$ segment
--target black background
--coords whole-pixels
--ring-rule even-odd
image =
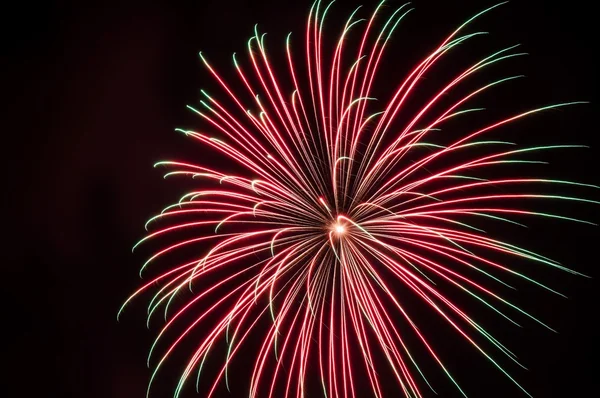
[[[243,51],[256,21],[269,33],[270,49],[283,48],[284,33],[302,30],[309,2],[255,1],[230,0],[185,2],[48,2],[37,5],[23,3],[3,13],[3,63],[8,66],[3,92],[6,120],[2,143],[7,220],[2,285],[9,295],[2,305],[4,337],[3,367],[10,367],[6,390],[20,391],[11,396],[91,397],[143,397],[149,376],[144,360],[154,332],[144,328],[144,306],[132,307],[119,325],[114,317],[120,304],[139,284],[137,272],[143,258],[131,254],[130,247],[142,236],[144,220],[183,193],[180,186],[170,184],[151,166],[155,161],[172,158],[189,160],[208,155],[172,130],[176,127],[194,127],[201,124],[184,106],[198,102],[200,87],[214,87],[196,55],[202,49],[220,70],[231,68],[230,53]],[[548,175],[599,184],[597,172],[600,153],[595,122],[597,74],[594,5],[588,1],[550,2],[537,1],[514,1],[479,21],[477,28],[491,31],[494,37],[476,44],[473,51],[521,42],[531,55],[509,66],[528,75],[527,83],[495,98],[494,105],[507,110],[571,100],[589,100],[592,104],[540,117],[513,128],[522,142],[588,144],[592,149],[553,155]],[[596,289],[598,228],[545,221],[515,239],[596,279],[578,278],[558,273],[547,274],[545,281],[571,298],[563,300],[536,289],[524,290],[521,303],[561,332],[557,335],[531,324],[523,330],[501,323],[503,340],[518,353],[530,370],[512,373],[536,397],[585,397],[598,390]],[[397,31],[389,54],[387,71],[412,65],[461,22],[492,2],[470,1],[453,2],[424,0],[413,2],[416,8],[404,30]],[[485,369],[484,359],[460,355],[448,361],[461,370],[463,388],[474,397],[522,396],[508,381]],[[600,222],[596,206],[563,206],[569,214]],[[333,7],[331,23],[342,24],[355,2],[346,2]],[[598,199],[598,192],[585,191],[585,195]],[[474,62],[468,51],[461,54]]]

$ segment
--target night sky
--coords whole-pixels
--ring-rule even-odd
[[[143,222],[185,193],[191,186],[163,180],[161,172],[151,167],[157,160],[210,160],[211,154],[173,129],[208,127],[184,106],[196,104],[202,87],[221,96],[197,55],[200,50],[225,74],[232,72],[231,52],[244,53],[255,22],[268,34],[270,52],[283,51],[287,31],[302,32],[310,1],[222,1],[202,0],[185,2],[88,2],[50,1],[40,5],[24,2],[3,13],[3,63],[7,68],[3,89],[7,126],[3,132],[6,213],[3,288],[9,295],[3,302],[4,366],[9,368],[6,389],[20,392],[3,396],[43,397],[120,398],[144,397],[150,371],[145,367],[146,354],[159,325],[157,321],[149,332],[145,327],[145,300],[131,306],[119,324],[115,315],[122,301],[139,286],[138,270],[146,257],[130,249],[143,235]],[[481,19],[473,28],[487,30],[493,34],[462,49],[448,62],[472,62],[500,47],[518,43],[531,55],[489,70],[490,78],[520,72],[528,78],[486,101],[499,115],[563,101],[584,100],[592,103],[542,115],[508,127],[506,133],[520,144],[586,144],[592,148],[544,155],[550,163],[539,175],[599,185],[600,140],[593,115],[597,113],[597,30],[594,7],[590,1],[549,2],[516,0]],[[588,279],[546,269],[533,271],[533,275],[570,297],[566,300],[525,284],[512,299],[559,331],[557,335],[528,322],[522,330],[502,321],[489,319],[491,330],[517,354],[529,370],[514,368],[513,376],[536,397],[587,397],[598,391],[597,266],[598,227],[540,220],[529,223],[530,228],[510,236],[511,241],[547,256],[594,278]],[[394,87],[411,67],[461,22],[493,2],[415,0],[416,10],[394,36],[382,71]],[[525,397],[510,382],[488,365],[480,355],[444,347],[464,389],[473,397]],[[547,210],[600,223],[598,205],[542,205]],[[330,23],[334,33],[358,2],[341,0],[333,9]],[[162,374],[155,397],[166,396],[178,368]],[[237,389],[225,397],[246,396],[246,373],[240,373]],[[440,375],[431,378],[441,384],[440,397],[458,396]],[[453,347],[460,338],[451,334],[434,337],[436,343]],[[584,190],[576,192],[599,201],[600,191]],[[443,83],[442,76],[432,75],[430,84]],[[369,12],[375,3],[362,1]]]

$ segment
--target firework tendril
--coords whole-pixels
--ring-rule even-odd
[[[230,162],[233,174],[218,167],[171,161],[155,164],[169,169],[166,176],[190,177],[198,187],[148,221],[146,229],[152,231],[134,247],[175,237],[147,260],[139,274],[177,253],[190,257],[151,279],[127,300],[119,312],[134,298],[150,290],[156,291],[148,306],[148,320],[163,310],[166,321],[150,351],[148,362],[153,368],[148,394],[160,371],[184,341],[194,341],[173,396],[180,397],[189,381],[198,384],[209,363],[212,373],[205,397],[214,396],[221,382],[230,388],[231,365],[251,341],[256,353],[248,364],[249,397],[307,396],[307,385],[314,381],[325,397],[382,397],[384,368],[405,397],[421,397],[434,388],[419,363],[425,356],[437,365],[463,396],[467,394],[427,336],[437,332],[418,327],[423,317],[437,317],[527,395],[527,391],[507,372],[504,362],[520,364],[515,355],[455,302],[462,295],[517,326],[517,317],[529,319],[549,329],[548,325],[495,292],[513,287],[505,280],[522,280],[553,293],[561,294],[513,267],[517,259],[581,275],[544,256],[489,236],[477,222],[518,224],[528,215],[591,224],[587,221],[530,209],[523,205],[544,200],[599,203],[582,197],[546,194],[535,186],[563,186],[569,189],[599,188],[588,184],[535,177],[483,178],[485,170],[494,168],[496,177],[513,165],[544,163],[530,157],[541,151],[582,147],[578,145],[519,146],[490,138],[490,133],[530,115],[583,102],[560,103],[516,113],[463,132],[448,142],[449,122],[484,110],[468,106],[480,95],[522,77],[508,75],[449,99],[472,76],[494,65],[522,55],[515,46],[499,49],[456,74],[417,110],[410,106],[424,79],[458,47],[485,33],[469,31],[471,23],[500,4],[474,15],[445,38],[402,79],[386,100],[372,96],[389,38],[412,10],[407,3],[394,10],[380,3],[368,19],[360,19],[356,8],[330,46],[324,44],[324,22],[332,4],[316,1],[310,10],[299,53],[293,52],[291,33],[286,39],[284,68],[276,68],[266,49],[265,36],[255,27],[245,62],[233,54],[237,84],[225,80],[200,52],[201,60],[223,91],[218,99],[203,91],[199,106],[189,108],[207,123],[212,134],[181,129],[177,130]],[[430,309],[429,313],[414,314],[406,294]],[[359,391],[357,378],[363,379],[371,392]],[[224,358],[208,357],[224,347]]]

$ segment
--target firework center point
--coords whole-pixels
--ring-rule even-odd
[[[338,234],[343,234],[345,231],[346,230],[344,226],[338,223],[337,222],[334,226],[334,231]]]

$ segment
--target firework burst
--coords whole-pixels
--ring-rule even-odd
[[[180,396],[188,380],[199,381],[209,362],[213,374],[205,396],[213,396],[220,383],[230,384],[230,367],[248,342],[256,348],[250,367],[249,396],[307,396],[307,385],[314,379],[326,397],[384,396],[381,375],[387,372],[406,397],[420,397],[434,388],[418,364],[426,353],[462,394],[466,395],[426,335],[436,332],[418,328],[422,316],[437,316],[526,394],[497,357],[519,364],[515,355],[455,302],[461,294],[516,325],[515,315],[548,326],[494,291],[511,287],[504,278],[521,279],[554,293],[559,293],[508,265],[506,259],[519,258],[575,274],[555,261],[512,244],[489,237],[476,223],[477,219],[516,224],[515,217],[540,216],[585,223],[586,221],[527,209],[522,203],[543,199],[582,202],[592,201],[572,196],[549,195],[530,190],[536,185],[593,186],[574,182],[530,177],[481,178],[485,169],[538,162],[528,156],[539,151],[578,146],[562,145],[519,148],[512,143],[487,138],[498,128],[532,114],[579,103],[551,105],[516,114],[465,132],[448,144],[439,144],[449,121],[483,109],[468,107],[479,95],[521,76],[508,76],[489,82],[448,103],[447,96],[473,75],[493,64],[522,55],[515,46],[497,50],[455,75],[415,112],[405,113],[422,81],[455,47],[467,43],[484,32],[466,32],[471,22],[497,6],[484,10],[461,25],[413,68],[384,102],[372,98],[379,67],[390,37],[411,10],[407,4],[384,14],[382,2],[368,19],[358,19],[358,9],[351,15],[331,47],[324,44],[323,25],[330,7],[316,0],[310,11],[303,40],[303,61],[296,59],[290,35],[286,42],[286,69],[276,69],[267,53],[264,35],[257,30],[248,43],[248,59],[244,63],[233,57],[238,80],[234,89],[200,53],[204,65],[223,90],[221,100],[204,92],[199,106],[191,109],[209,124],[212,134],[187,130],[178,130],[228,160],[241,171],[233,174],[218,167],[171,161],[156,164],[170,169],[167,176],[191,176],[200,186],[147,222],[152,231],[135,246],[175,236],[175,241],[156,252],[142,267],[142,272],[161,259],[180,252],[192,256],[146,283],[125,303],[151,289],[157,290],[148,307],[148,320],[161,309],[166,319],[147,360],[155,366],[149,386],[177,348],[193,339],[194,345],[173,395]],[[431,311],[417,317],[403,298],[409,293]],[[224,360],[208,359],[210,352],[226,345]],[[370,393],[358,389],[357,377],[365,378]],[[171,342],[158,354],[164,339]],[[350,37],[358,37],[357,45],[350,45]],[[303,62],[302,74],[296,63]]]

